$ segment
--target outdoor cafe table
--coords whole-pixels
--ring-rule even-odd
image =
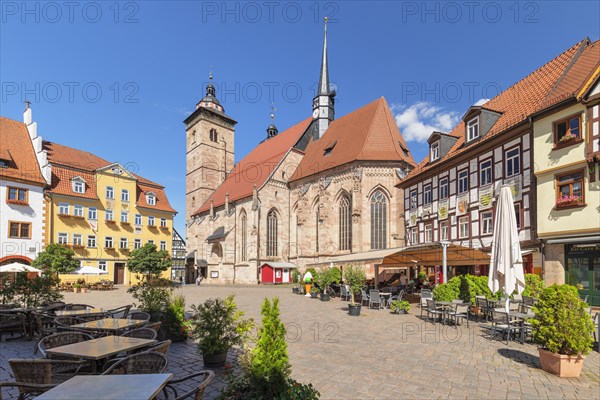
[[[392,294],[391,292],[380,292],[380,296],[384,297],[385,304],[383,304],[387,307],[389,307],[390,298]]]
[[[99,331],[103,331],[112,332],[116,333],[126,329],[139,327],[144,325],[148,322],[144,320],[116,319],[112,318],[103,318],[105,319],[96,320],[78,324],[70,326],[74,328],[82,330]]]
[[[157,396],[172,377],[173,375],[169,373],[151,374],[101,375],[82,375],[76,376],[70,379],[37,397],[40,400],[78,400],[91,398],[101,400],[149,400]]]
[[[524,326],[525,320],[528,319],[532,318],[536,315],[535,314],[529,313],[525,313],[514,311],[510,311],[509,316],[516,318],[517,318],[518,321],[521,329],[520,328],[521,336],[521,343],[524,343],[525,334]]]
[[[46,350],[46,353],[51,355],[64,356],[95,361],[99,361],[111,356],[121,353],[149,346],[158,342],[153,339],[144,339],[129,337],[125,337],[109,335],[104,337],[52,348]]]
[[[56,316],[62,317],[65,316],[79,317],[80,316],[93,315],[104,314],[108,311],[102,308],[91,308],[93,309],[77,310],[60,310],[55,312]]]

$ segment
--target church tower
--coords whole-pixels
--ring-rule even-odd
[[[330,90],[328,68],[327,41],[327,17],[324,20],[324,40],[318,88],[317,89],[317,95],[313,100],[313,121],[316,125],[316,130],[314,139],[318,139],[323,136],[329,125],[334,119],[334,98],[336,94],[334,90]]]
[[[226,115],[223,107],[216,97],[216,91],[212,81],[212,72],[206,90],[206,96],[196,105],[196,109],[184,122],[186,129],[186,222],[190,219],[192,214],[203,205],[215,189],[224,181],[227,174],[234,166],[234,128],[236,121]]]

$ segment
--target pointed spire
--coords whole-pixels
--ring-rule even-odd
[[[318,91],[317,95],[329,95],[329,82],[328,67],[327,44],[327,23],[328,19],[326,16],[324,19],[324,39],[322,56],[321,69],[320,73]]]
[[[212,65],[209,75],[209,82],[206,86],[206,94],[202,100],[196,105],[196,108],[202,107],[215,109],[219,111],[224,112],[223,106],[221,105],[219,101],[216,97],[216,91],[215,87],[213,83],[213,76]]]

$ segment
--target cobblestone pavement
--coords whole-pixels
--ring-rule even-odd
[[[537,349],[533,344],[508,343],[489,337],[485,323],[470,323],[469,327],[460,327],[436,325],[422,321],[419,317],[420,309],[414,305],[409,315],[395,315],[386,310],[368,310],[364,307],[360,317],[349,317],[346,312],[346,303],[337,298],[325,302],[292,294],[290,287],[256,286],[187,286],[177,291],[186,296],[188,305],[196,304],[210,297],[222,297],[235,293],[239,308],[246,312],[247,316],[260,320],[260,306],[264,297],[278,296],[280,300],[281,318],[287,325],[288,350],[294,378],[305,383],[311,382],[321,393],[321,399],[443,399],[447,398],[494,399],[600,399],[600,356],[595,350],[586,358],[581,378],[561,379],[540,370]],[[177,377],[203,369],[201,356],[192,342],[173,344],[169,353],[169,370]],[[85,294],[65,293],[65,301],[89,304],[109,308],[133,302],[123,287],[111,292],[93,292]],[[33,342],[11,341],[0,344],[0,380],[12,380],[8,359],[16,357],[25,358],[32,356]],[[218,369],[216,381],[207,390],[205,398],[212,399],[217,396],[225,381],[223,371]],[[4,390],[7,399],[16,393]],[[230,361],[235,362],[236,354],[230,354]]]

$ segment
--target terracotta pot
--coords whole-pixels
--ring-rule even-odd
[[[584,355],[576,356],[571,356],[549,352],[549,351],[539,348],[539,357],[542,370],[551,373],[560,377],[579,377],[582,369],[585,357]]]

